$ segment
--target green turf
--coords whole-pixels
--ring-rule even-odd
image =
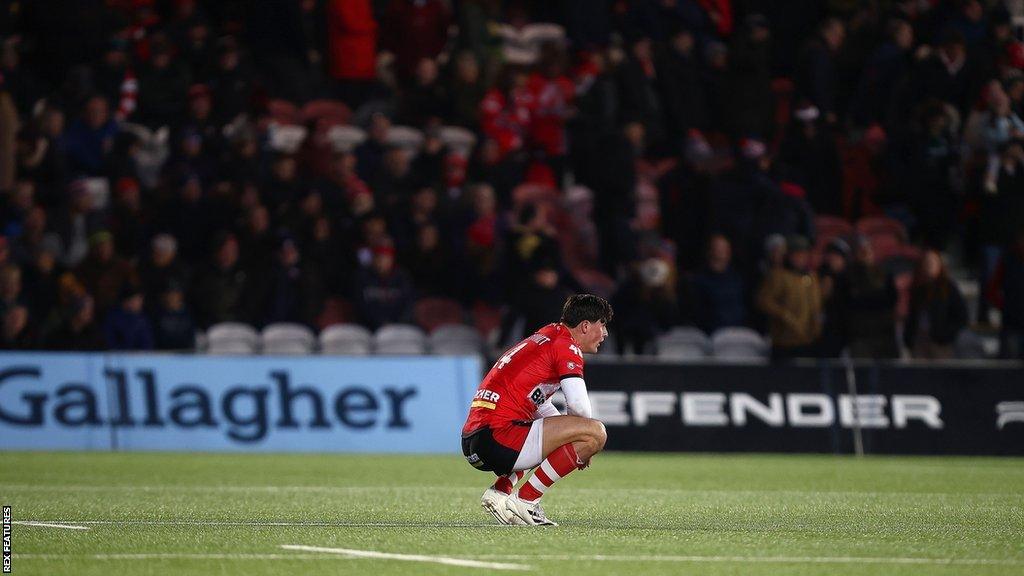
[[[1024,461],[1016,459],[948,458],[866,458],[819,456],[642,455],[608,454],[597,457],[592,468],[564,479],[545,498],[547,513],[562,524],[556,528],[500,528],[479,506],[478,499],[489,478],[455,456],[273,455],[20,453],[0,453],[0,502],[13,506],[15,520],[79,522],[107,520],[84,531],[14,525],[14,574],[106,575],[111,574],[482,574],[491,570],[392,560],[365,559],[281,549],[286,544],[430,555],[522,564],[539,574],[699,574],[703,575],[832,574],[1024,574]],[[265,522],[323,523],[327,526],[265,526]]]

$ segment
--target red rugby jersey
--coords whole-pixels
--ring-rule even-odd
[[[492,367],[480,385],[473,399],[468,417],[462,432],[466,435],[486,426],[517,420],[529,421],[538,407],[560,388],[562,378],[571,376],[582,377],[584,364],[582,352],[566,326],[559,323],[553,323],[542,328],[505,352]]]

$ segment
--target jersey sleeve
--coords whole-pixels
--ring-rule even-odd
[[[555,342],[554,355],[554,371],[558,376],[559,380],[569,377],[583,377],[583,366],[584,362],[582,352],[578,346],[567,340],[559,340]]]

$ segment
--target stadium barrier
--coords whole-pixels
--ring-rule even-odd
[[[853,453],[857,428],[866,454],[943,454],[1024,455],[1024,369],[1007,363],[973,364],[858,363],[855,368],[838,361],[775,366],[742,364],[637,362],[588,363],[587,380],[595,413],[609,427],[607,449],[659,451],[824,452]]]
[[[483,367],[477,356],[353,357],[250,357],[96,353],[4,353],[0,355],[0,450],[12,449],[363,452],[460,452],[459,432]]]

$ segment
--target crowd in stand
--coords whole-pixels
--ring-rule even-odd
[[[470,317],[500,314],[499,343],[556,318],[567,293],[589,290],[610,297],[617,314],[612,326],[619,352],[651,353],[659,332],[691,324],[709,333],[727,326],[750,326],[770,336],[775,357],[948,357],[961,331],[1001,309],[1001,355],[1024,358],[1024,47],[1002,2],[971,0],[806,1],[721,0],[12,0],[0,18],[0,347],[8,349],[190,349],[197,331],[220,322],[328,324],[353,320],[370,328],[414,320],[415,303],[429,297],[456,300]],[[945,261],[951,252],[974,273],[979,285],[976,318]]]

